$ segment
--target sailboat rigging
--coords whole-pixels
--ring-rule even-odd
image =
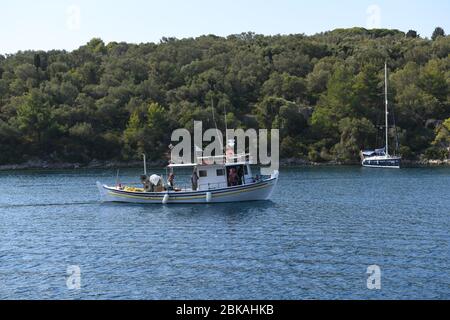
[[[366,167],[379,168],[400,168],[401,160],[401,156],[391,155],[389,153],[389,125],[388,120],[389,112],[388,89],[387,62],[385,65],[385,145],[383,148],[379,149],[365,151],[361,151],[362,166]]]

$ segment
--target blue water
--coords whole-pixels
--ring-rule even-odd
[[[113,184],[116,178],[114,170],[89,170],[0,172],[0,299],[381,299],[450,299],[450,168],[435,168],[388,170],[351,167],[281,169],[280,180],[271,202],[203,205],[147,205],[101,204],[95,184],[97,180]],[[367,289],[367,267],[374,264],[381,268],[381,290]],[[67,269],[72,264],[81,268],[81,288],[76,290],[66,287]],[[121,171],[121,181],[135,181],[140,169]]]

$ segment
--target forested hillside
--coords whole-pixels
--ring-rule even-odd
[[[349,163],[357,159],[360,148],[382,147],[384,64],[386,59],[389,67],[390,98],[395,116],[401,154],[408,159],[426,158],[439,159],[448,157],[450,138],[450,38],[437,29],[431,39],[420,38],[412,30],[406,34],[396,30],[340,29],[311,36],[300,35],[266,36],[249,33],[220,37],[212,35],[186,39],[163,38],[158,44],[105,43],[97,38],[74,51],[22,52],[0,57],[0,164],[19,163],[32,159],[42,159],[53,162],[88,162],[92,160],[129,160],[138,158],[144,150],[151,159],[158,159],[166,152],[172,130],[181,127],[192,129],[194,119],[204,121],[204,128],[212,127],[211,106],[213,101],[219,128],[224,128],[223,111],[227,110],[228,128],[280,128],[282,157],[300,158],[317,162],[335,160]]]

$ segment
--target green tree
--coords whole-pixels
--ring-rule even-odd
[[[336,58],[332,57],[325,57],[317,62],[314,67],[313,71],[307,75],[306,79],[309,92],[313,99],[312,102],[316,103],[321,93],[322,94],[325,90],[326,92],[328,82],[333,72],[334,66],[336,62]]]
[[[433,39],[431,40],[435,40],[439,37],[443,37],[445,36],[445,32],[444,32],[443,28],[439,27],[436,27],[435,30],[434,30],[431,38]]]
[[[450,118],[448,118],[440,125],[436,128],[436,135],[434,140],[432,144],[432,150],[439,155],[438,159],[444,159],[449,157],[450,155]]]
[[[364,149],[367,146],[373,141],[373,136],[375,132],[375,129],[372,123],[366,118],[357,119],[353,118],[345,118],[339,121],[340,142],[333,147],[333,152],[337,160],[348,162],[354,162],[358,160],[360,150]]]
[[[126,157],[135,158],[140,158],[142,153],[146,153],[149,159],[156,160],[167,149],[168,141],[167,132],[169,132],[168,123],[165,109],[157,103],[150,103],[145,114],[141,113],[137,110],[132,113],[128,121],[128,123],[123,135],[126,148],[125,153]]]
[[[350,71],[345,66],[341,65],[336,68],[328,83],[328,89],[321,97],[318,104],[315,109],[312,118],[312,124],[320,129],[324,136],[336,136],[337,129],[339,121],[344,118],[352,115],[355,110],[355,102],[353,90],[353,77]]]
[[[424,67],[420,75],[419,82],[420,87],[427,93],[433,96],[439,100],[439,101],[444,102],[448,99],[449,93],[449,85],[447,82],[446,68],[449,69],[441,60],[432,59]]]
[[[380,114],[383,104],[383,100],[380,94],[382,92],[382,88],[380,85],[379,72],[379,68],[370,64],[366,64],[356,77],[353,87],[353,93],[355,97],[355,112],[353,116],[365,117],[375,122]]]
[[[292,104],[292,103],[282,98],[274,97],[269,96],[264,98],[263,100],[256,105],[256,111],[255,109],[257,119],[260,127],[263,128],[269,129],[273,127],[273,123],[275,119],[279,113],[281,107]]]
[[[306,95],[306,87],[305,80],[296,76],[292,76],[286,73],[280,74],[275,71],[270,77],[263,85],[261,92],[263,96],[274,96],[281,97],[287,100],[294,101],[302,100]]]
[[[15,127],[7,123],[0,119],[0,163],[17,163],[22,160],[23,152],[22,147],[23,143],[21,140],[21,132]]]
[[[48,95],[47,96],[38,90],[34,89],[26,96],[24,102],[19,107],[17,111],[17,118],[18,128],[24,132],[27,135],[31,142],[35,142],[39,145],[41,145],[46,134],[50,129],[53,124],[52,119],[51,108]]]
[[[418,36],[417,31],[413,30],[409,30],[406,34],[406,37],[411,38],[417,38]]]
[[[293,103],[287,103],[279,108],[279,112],[274,121],[273,126],[280,129],[280,132],[282,137],[288,136],[295,137],[301,134],[307,127],[307,122],[303,114],[300,109],[300,107]]]
[[[126,129],[124,130],[123,137],[125,144],[125,157],[136,157],[141,154],[145,152],[145,135],[142,120],[140,116],[138,111],[134,111],[131,115],[128,122]]]

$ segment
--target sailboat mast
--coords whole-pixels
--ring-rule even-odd
[[[388,139],[388,129],[389,131],[388,124],[388,94],[387,89],[388,91],[387,84],[387,62],[385,62],[385,127],[386,133],[385,131],[386,137],[386,148],[385,152],[388,157],[389,153],[389,149],[388,144],[389,144]]]

